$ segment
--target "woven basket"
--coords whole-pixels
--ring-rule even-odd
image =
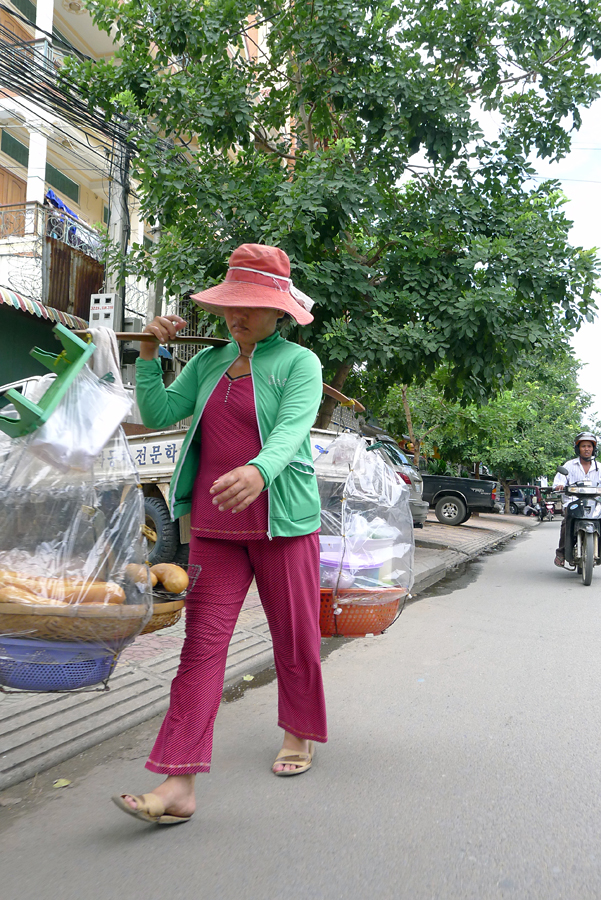
[[[347,637],[364,637],[368,634],[379,635],[392,624],[399,610],[400,603],[406,597],[407,591],[403,588],[367,589],[351,589],[339,590],[336,599],[332,589],[321,589],[320,628],[322,637],[342,636]]]
[[[175,601],[155,603],[152,617],[142,630],[141,634],[147,634],[173,626],[180,620],[184,603],[184,599],[174,600]]]
[[[9,603],[0,605],[0,634],[26,638],[33,637],[57,641],[118,644],[134,637],[140,632],[143,621],[148,611],[144,605],[111,605],[94,607],[84,604],[61,607]]]

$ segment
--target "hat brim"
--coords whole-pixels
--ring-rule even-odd
[[[300,325],[310,324],[314,319],[313,315],[302,307],[293,297],[290,293],[247,282],[224,282],[190,297],[208,312],[220,316],[224,316],[224,308],[244,307],[274,309],[280,309],[288,313]]]

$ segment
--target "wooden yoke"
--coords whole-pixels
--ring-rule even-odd
[[[196,336],[179,336],[168,341],[165,345],[188,344],[196,344],[212,346],[225,346],[229,341],[219,338]],[[344,406],[353,408],[355,412],[360,413],[365,411],[365,407],[358,401],[348,397],[324,383],[323,388],[324,393],[336,400]],[[115,336],[118,341],[126,341],[137,342],[141,341],[159,343],[157,338],[153,335],[146,333],[116,332]],[[73,333],[81,337],[89,335],[90,330],[80,330]]]

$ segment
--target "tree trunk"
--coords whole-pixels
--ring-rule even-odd
[[[510,515],[510,504],[511,500],[510,495],[510,486],[508,482],[502,479],[501,480],[501,484],[503,488],[504,492],[505,502],[505,513]]]
[[[410,440],[413,446],[413,461],[415,466],[419,468],[420,445],[420,441],[415,438],[410,408],[407,395],[407,385],[402,385],[401,388],[403,406]]]
[[[324,396],[315,424],[315,428],[326,429],[330,425],[331,418],[337,403],[335,399],[328,396]],[[352,363],[348,362],[340,365],[330,386],[341,392],[347,377],[352,368]]]
[[[473,476],[476,479],[480,480],[480,462],[479,460],[474,463],[474,467]],[[479,518],[480,513],[476,511],[472,512],[472,517],[475,517]]]

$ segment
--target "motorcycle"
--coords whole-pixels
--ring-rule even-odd
[[[590,482],[582,481],[564,486],[564,493],[573,498],[565,508],[566,522],[565,561],[577,569],[582,578],[583,585],[591,585],[594,566],[601,563],[600,551],[601,545],[601,486],[592,486]],[[565,467],[560,466],[557,471],[566,477],[569,473]]]
[[[540,521],[553,521],[555,513],[555,504],[551,501],[545,501],[541,504],[540,515]]]

